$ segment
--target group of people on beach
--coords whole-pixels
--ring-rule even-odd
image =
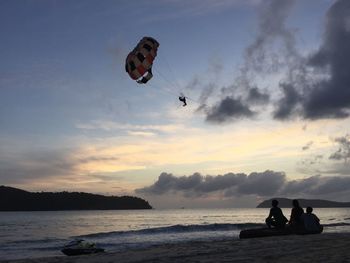
[[[283,214],[282,210],[278,206],[278,200],[272,200],[272,207],[270,210],[269,216],[266,219],[266,223],[269,229],[273,227],[277,229],[282,229],[286,227],[288,222],[288,227],[296,231],[318,232],[322,231],[322,227],[320,223],[320,219],[316,215],[312,213],[313,209],[312,207],[307,207],[305,214],[303,209],[299,204],[298,200],[293,200],[292,203],[293,207],[291,211],[290,219],[288,220]]]

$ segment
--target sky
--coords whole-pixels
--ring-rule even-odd
[[[0,184],[32,191],[81,191],[109,195],[135,195],[146,199],[156,208],[202,208],[253,207],[263,200],[276,197],[326,199],[349,202],[350,190],[350,2],[346,0],[178,0],[106,1],[88,0],[0,0]],[[160,44],[153,66],[153,78],[146,84],[137,84],[125,71],[125,59],[143,36],[154,37]],[[188,105],[184,108],[178,98],[182,94],[187,97]]]

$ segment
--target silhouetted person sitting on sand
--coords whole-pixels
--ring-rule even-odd
[[[305,213],[304,212],[303,208],[300,207],[298,200],[294,199],[292,202],[293,206],[290,217],[289,224],[290,225],[293,227],[302,227],[303,225],[303,221],[301,216]]]
[[[317,233],[323,230],[323,228],[320,224],[320,220],[316,215],[312,213],[313,209],[312,207],[308,207],[307,206],[306,211],[307,212],[302,215],[302,219],[304,224],[305,230],[308,232],[313,232]]]
[[[282,211],[278,206],[278,201],[276,200],[272,200],[272,207],[270,210],[269,216],[267,217],[265,221],[268,227],[269,228],[273,227],[272,226],[276,228],[284,228],[287,222],[288,222],[287,218],[283,215]]]

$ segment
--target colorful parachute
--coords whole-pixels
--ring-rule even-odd
[[[153,62],[157,54],[157,50],[160,44],[154,39],[150,37],[143,37],[134,49],[127,55],[125,67],[126,71],[132,79],[137,80],[138,83],[147,83],[153,76],[152,72],[152,68]]]

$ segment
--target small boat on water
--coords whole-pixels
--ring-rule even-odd
[[[323,232],[323,227],[321,226],[319,230],[320,231],[307,231],[304,229],[296,229],[298,230],[288,227],[286,227],[282,229],[270,228],[259,228],[242,230],[240,233],[239,238],[242,239],[254,238],[263,237],[275,236],[288,235],[295,235],[293,234],[302,235],[315,234],[319,234]]]
[[[98,253],[106,251],[103,248],[97,247],[95,243],[87,242],[81,239],[78,240],[75,240],[70,242],[66,245],[65,245],[61,251],[64,254],[70,256],[81,255]]]

